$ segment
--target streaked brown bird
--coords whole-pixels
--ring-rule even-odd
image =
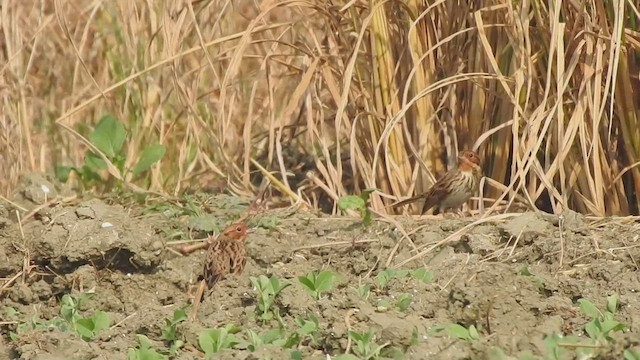
[[[216,239],[212,241],[207,250],[203,272],[203,279],[210,290],[217,282],[228,274],[241,274],[245,268],[246,262],[245,240],[247,236],[248,228],[243,222],[239,222],[226,227]]]
[[[480,158],[474,151],[466,150],[459,153],[458,158],[458,166],[448,172],[431,187],[428,191],[397,203],[393,205],[394,208],[414,202],[423,199],[425,200],[421,214],[425,214],[429,210],[435,206],[437,206],[434,214],[450,209],[457,209],[472,197],[477,190],[482,174]]]
[[[200,284],[193,299],[193,306],[189,317],[193,320],[196,318],[199,306],[204,294],[205,288],[212,289],[215,284],[229,274],[241,274],[244,270],[246,263],[246,257],[245,242],[248,232],[248,228],[244,222],[238,222],[228,226],[214,239],[208,245],[202,277]]]

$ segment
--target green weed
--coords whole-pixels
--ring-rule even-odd
[[[366,226],[372,222],[372,214],[367,205],[369,198],[371,193],[378,189],[366,189],[359,195],[350,195],[339,198],[338,202],[338,206],[341,210],[345,211],[350,210],[357,210],[360,214],[362,218],[362,224]]]
[[[371,359],[377,359],[380,355],[381,350],[389,344],[379,345],[375,343],[375,332],[370,329],[364,332],[349,331],[348,335],[352,340],[354,345],[353,350],[354,354],[360,359],[368,360]]]
[[[325,270],[318,273],[314,272],[310,272],[305,276],[299,276],[298,279],[301,284],[307,289],[315,300],[319,300],[322,293],[326,292],[332,289],[338,279],[338,275],[330,270]]]
[[[107,313],[99,310],[95,311],[94,314],[88,317],[82,317],[80,314],[79,309],[84,302],[88,299],[89,294],[83,294],[76,296],[65,294],[61,301],[60,315],[75,331],[83,340],[90,341],[94,339],[99,331],[109,328],[110,324],[110,318]]]
[[[167,358],[167,357],[159,353],[151,347],[151,343],[149,339],[145,335],[137,334],[138,346],[135,348],[129,348],[127,354],[127,360],[163,360]]]
[[[184,346],[184,341],[178,338],[177,329],[177,325],[183,322],[187,319],[186,307],[174,310],[172,319],[165,318],[165,326],[163,330],[162,329],[161,339],[169,344],[169,348],[168,355],[173,356],[177,354],[178,350]]]
[[[371,288],[370,284],[362,284],[355,289],[355,290],[359,298],[363,300],[368,300],[371,294],[370,288]]]
[[[625,324],[614,319],[618,306],[618,299],[617,295],[612,295],[607,298],[605,309],[604,311],[600,311],[593,303],[585,299],[579,299],[578,301],[581,313],[591,319],[585,327],[586,334],[592,339],[596,341],[606,341],[611,340],[610,333],[617,331],[622,331],[626,328]]]
[[[273,310],[273,305],[277,296],[278,296],[281,291],[291,285],[291,283],[285,281],[281,281],[274,275],[268,278],[261,274],[259,277],[250,277],[250,281],[257,292],[258,298],[257,306],[259,311],[260,319],[264,321],[268,321],[274,318],[274,315],[277,315],[277,309]]]
[[[214,358],[214,354],[224,349],[231,348],[240,343],[242,341],[234,335],[241,330],[233,325],[226,325],[225,327],[216,329],[209,329],[202,331],[199,335],[199,344],[200,348],[205,354],[205,358],[210,359]]]
[[[162,159],[166,150],[164,146],[158,143],[149,146],[143,149],[134,166],[129,169],[125,169],[126,158],[123,150],[123,146],[128,134],[122,123],[117,119],[111,115],[105,115],[100,120],[93,131],[87,139],[120,171],[124,178],[130,176],[134,179],[138,178],[141,174],[149,169],[154,164]],[[104,182],[99,173],[107,168],[107,163],[96,153],[90,151],[85,155],[84,164],[81,166],[56,166],[55,171],[57,178],[63,182],[67,181],[71,172],[77,173],[81,181],[85,186],[93,182],[100,183]]]
[[[430,329],[430,333],[434,335],[439,335],[444,333],[453,338],[456,338],[465,341],[472,341],[479,340],[480,336],[475,326],[471,324],[469,327],[465,327],[456,323],[451,323],[453,324],[438,325]]]

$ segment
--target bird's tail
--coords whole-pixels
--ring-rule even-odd
[[[407,199],[403,200],[391,205],[392,208],[395,208],[412,203],[422,199],[425,197],[425,194],[419,194]]]

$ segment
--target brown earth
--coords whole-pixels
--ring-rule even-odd
[[[275,301],[287,333],[297,330],[295,319],[313,314],[320,320],[315,342],[304,338],[297,347],[304,359],[324,359],[344,353],[348,345],[348,331],[375,330],[375,344],[384,345],[385,355],[415,359],[515,359],[527,352],[541,359],[548,355],[545,338],[553,334],[578,336],[583,343],[589,342],[584,330],[589,319],[580,312],[578,300],[585,297],[603,311],[607,296],[618,294],[620,303],[615,318],[627,325],[625,330],[612,333],[612,339],[589,347],[562,344],[563,358],[576,358],[578,351],[592,351],[602,359],[622,359],[624,349],[640,346],[640,282],[637,260],[640,256],[640,222],[619,218],[590,220],[573,213],[556,216],[525,213],[481,223],[452,238],[447,237],[479,218],[450,219],[397,217],[395,225],[382,219],[365,228],[356,219],[315,215],[304,211],[271,210],[249,221],[256,230],[247,237],[248,265],[242,277],[222,280],[200,306],[197,318],[178,324],[178,336],[187,343],[174,358],[183,359],[202,358],[197,338],[203,330],[234,324],[242,329],[236,336],[246,340],[248,328],[259,333],[278,327],[276,319],[266,323],[256,319],[256,294],[248,277],[270,274],[292,282]],[[30,210],[47,201],[51,204],[30,215],[22,212],[20,222],[9,204],[0,209],[0,322],[3,336],[0,340],[0,359],[122,359],[137,345],[136,334],[147,335],[156,351],[167,349],[160,338],[166,319],[190,301],[188,294],[202,268],[203,251],[184,258],[168,250],[167,242],[190,237],[202,237],[206,230],[218,229],[242,214],[248,202],[219,195],[209,201],[208,215],[178,214],[180,207],[171,204],[119,205],[125,199],[67,198],[50,180],[35,177],[16,192],[15,202]],[[109,314],[110,324],[91,341],[84,341],[73,331],[43,324],[60,316],[61,300],[65,294],[93,293],[81,309],[82,316],[101,310]],[[401,269],[425,268],[435,274],[432,282],[425,283],[409,277],[391,280],[386,288],[377,285],[376,276],[390,262],[391,269],[416,254],[414,246],[424,253]],[[328,268],[342,277],[333,290],[314,300],[297,280],[297,276]],[[243,359],[290,358],[291,349],[269,344],[253,352],[243,344],[219,352],[216,358]],[[479,340],[463,341],[433,330],[438,326],[454,323],[478,328]],[[411,295],[413,301],[404,312],[394,307],[402,293]],[[369,298],[361,299],[356,290],[360,284],[372,285]],[[50,191],[45,198],[41,185],[45,184]],[[533,276],[522,273],[525,265]],[[410,232],[409,242],[401,232]]]

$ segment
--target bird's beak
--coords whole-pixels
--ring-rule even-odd
[[[254,233],[256,230],[256,228],[248,228],[247,231],[247,233]]]

